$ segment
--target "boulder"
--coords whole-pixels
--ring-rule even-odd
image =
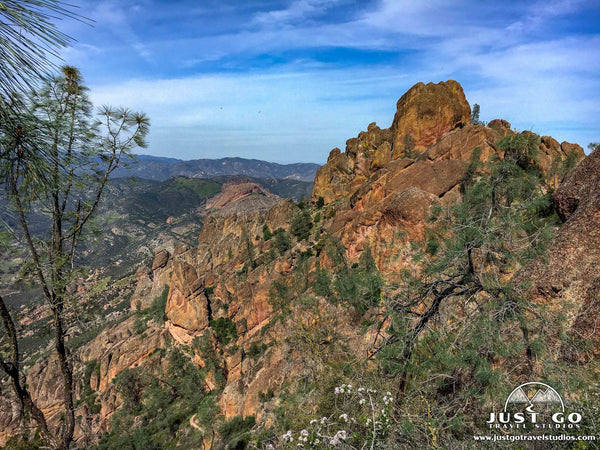
[[[438,84],[431,83],[425,84],[421,82],[415,85],[399,99],[395,116],[391,128],[393,136],[393,155],[394,159],[404,156],[407,151],[407,140],[412,141],[413,150],[422,152],[435,143],[450,131],[454,129],[471,123],[471,110],[460,84],[452,79]]]

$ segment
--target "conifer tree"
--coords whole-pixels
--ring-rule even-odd
[[[551,234],[552,220],[546,216],[551,208],[536,167],[532,149],[538,136],[527,136],[498,143],[506,149],[505,158],[488,161],[481,171],[478,160],[480,152],[475,152],[462,184],[463,200],[448,209],[436,208],[430,220],[429,237],[437,245],[427,245],[417,257],[420,269],[405,274],[403,282],[388,294],[388,337],[379,351],[382,363],[388,372],[396,377],[398,389],[396,412],[399,413],[412,374],[436,366],[444,379],[455,379],[452,371],[463,364],[474,371],[473,375],[482,388],[488,385],[491,374],[491,363],[498,355],[507,356],[509,346],[516,352],[521,351],[531,359],[532,352],[530,338],[522,317],[533,309],[520,294],[520,287],[511,284],[506,275],[542,252]],[[512,336],[504,346],[498,339],[508,323],[523,332],[520,337]],[[469,320],[458,321],[450,316],[452,310],[462,310]],[[415,354],[421,359],[421,365],[414,362]]]
[[[0,368],[9,376],[20,403],[20,411],[30,415],[48,445],[54,448],[67,449],[72,441],[75,423],[73,398],[74,390],[72,362],[65,343],[68,324],[67,317],[69,302],[68,287],[73,280],[77,262],[77,245],[99,204],[111,174],[136,147],[143,147],[149,128],[149,121],[145,115],[122,109],[101,108],[95,117],[81,75],[76,68],[64,66],[60,75],[44,81],[39,89],[20,101],[20,108],[14,110],[10,120],[1,123],[0,138],[2,153],[0,157],[0,173],[7,198],[19,221],[21,234],[29,253],[31,278],[41,289],[45,301],[51,311],[55,351],[58,357],[63,393],[63,422],[56,433],[50,430],[43,414],[32,400],[21,370],[21,358],[14,323],[9,310],[0,297],[0,309],[10,346],[9,357],[0,359]],[[30,211],[43,211],[48,220],[47,227],[49,234],[41,239],[34,235],[31,226]]]

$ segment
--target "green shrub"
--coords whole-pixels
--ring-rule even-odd
[[[224,345],[228,345],[231,340],[237,340],[237,335],[236,326],[234,322],[229,318],[222,317],[215,320],[211,320],[210,323],[211,328],[215,331],[218,342]]]
[[[268,391],[264,392],[259,392],[259,395],[258,395],[260,403],[265,403],[269,401],[274,398],[274,393],[272,389],[268,389]]]
[[[146,331],[148,327],[145,319],[138,317],[137,316],[133,326],[133,330],[134,335],[140,335],[145,331]]]
[[[164,323],[167,319],[165,311],[169,292],[169,287],[165,286],[160,296],[156,297],[153,301],[150,307],[144,310],[137,310],[136,313],[140,318],[147,319],[151,320],[159,324]],[[140,329],[142,325],[138,324],[138,329]]]
[[[235,416],[221,425],[218,430],[221,438],[227,449],[245,449],[250,441],[251,436],[250,432],[256,422],[254,416],[249,416],[244,419],[239,416]]]
[[[254,360],[256,360],[262,356],[268,348],[268,345],[263,342],[261,342],[253,341],[246,353],[246,355],[253,359]]]
[[[263,239],[266,241],[270,240],[273,236],[273,234],[270,230],[267,224],[264,224],[263,227]]]
[[[273,235],[274,235],[275,239],[275,246],[281,255],[291,248],[291,244],[289,235],[283,228],[278,228]]]
[[[312,220],[310,213],[307,209],[303,209],[301,213],[297,215],[292,221],[290,229],[290,233],[296,237],[300,241],[308,239],[311,230],[313,225]]]

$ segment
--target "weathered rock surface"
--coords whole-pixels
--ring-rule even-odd
[[[276,201],[281,199],[279,197],[262,188],[260,185],[250,182],[245,182],[241,180],[234,180],[224,184],[220,193],[208,200],[206,204],[206,209],[221,209],[237,201],[254,194],[262,196]]]
[[[459,83],[452,80],[436,84],[432,83],[425,84],[421,82],[415,85],[401,97],[397,104],[397,111],[391,129],[393,136],[393,153],[394,159],[404,156],[407,151],[407,140],[406,136],[410,136],[410,140],[414,146],[413,150],[420,151],[426,150],[429,146],[434,144],[451,130],[471,123],[471,111],[470,106],[466,99],[462,88]]]
[[[460,85],[452,80],[437,84],[417,84],[400,99],[391,129],[381,129],[374,123],[346,144],[345,152],[333,149],[326,164],[317,171],[312,199],[324,198],[326,204],[314,221],[313,235],[308,242],[294,242],[289,250],[278,251],[273,238],[265,241],[263,230],[287,229],[300,210],[289,200],[280,201],[252,183],[232,183],[206,205],[218,211],[207,216],[195,249],[184,245],[157,252],[151,268],[141,269],[131,306],[145,308],[168,287],[165,327],[152,326],[143,338],[132,333],[135,317],[105,331],[79,352],[82,362],[97,361],[98,369],[89,380],[91,388],[97,391],[102,410],[93,427],[105,431],[110,417],[121,403],[112,383],[113,377],[129,366],[164,364],[154,350],[164,347],[170,335],[177,343],[191,346],[195,336],[208,336],[219,356],[225,379],[220,405],[226,417],[255,415],[259,421],[273,420],[259,396],[269,390],[278,391],[286,382],[311,373],[307,365],[313,357],[302,349],[303,334],[318,327],[334,330],[353,355],[366,355],[369,336],[361,334],[348,308],[321,302],[316,311],[302,311],[300,302],[289,301],[297,322],[278,322],[271,292],[275,280],[286,283],[300,270],[300,255],[325,235],[339,243],[350,265],[368,248],[386,281],[393,284],[405,268],[414,266],[411,241],[424,239],[427,218],[433,205],[450,205],[460,200],[459,185],[474,149],[479,146],[483,160],[500,153],[495,144],[503,136],[513,133],[508,122],[496,119],[487,126],[470,124],[470,109]],[[516,274],[515,281],[530,281],[532,300],[553,305],[572,302],[576,304],[569,326],[591,340],[596,339],[592,320],[600,311],[596,300],[600,294],[600,279],[596,272],[600,254],[600,153],[596,151],[586,159],[554,194],[556,208],[565,223],[558,232],[548,260],[540,260]],[[582,158],[581,147],[544,136],[540,145],[544,168],[573,151]],[[210,324],[221,317],[234,322],[237,338],[227,347],[219,345]],[[52,415],[57,403],[57,386],[49,377],[53,370],[36,367],[33,373],[46,383],[43,405]],[[325,250],[307,258],[304,267],[307,286],[314,282],[316,263],[325,268],[335,265]],[[258,357],[248,357],[251,346],[258,343],[273,344]],[[0,415],[0,426],[12,423],[8,415]],[[203,355],[196,353],[193,361],[204,367]],[[207,385],[216,387],[215,377],[208,373]],[[406,143],[412,145],[407,156]]]
[[[530,286],[528,292],[532,301],[538,302],[555,311],[559,311],[567,316],[567,325],[576,341],[588,341],[590,352],[596,355],[600,353],[600,337],[596,329],[596,323],[600,310],[600,274],[598,270],[600,262],[600,152],[597,148],[577,166],[553,194],[553,202],[558,213],[565,222],[558,231],[545,257],[518,272],[514,278],[515,283],[525,282]],[[582,356],[568,354],[569,357],[582,358]]]
[[[99,394],[95,402],[101,406],[100,414],[96,415],[91,414],[86,404],[79,406],[75,416],[84,418],[77,423],[74,439],[83,446],[83,442],[93,442],[99,433],[109,430],[109,419],[121,403],[113,384],[113,378],[127,368],[137,367],[143,364],[152,370],[152,366],[162,364],[161,353],[157,349],[166,347],[169,336],[165,329],[157,326],[151,322],[143,336],[131,333],[136,317],[132,317],[106,330],[78,351],[75,358],[78,363],[74,375],[75,380],[80,380],[74,387],[76,399],[80,396],[84,381],[84,364],[91,364],[95,367],[88,381],[90,388]],[[62,414],[62,384],[57,357],[54,355],[35,364],[27,373],[27,382],[33,399],[45,415],[51,429],[57,425]],[[16,402],[11,391],[7,391],[7,395],[0,398],[0,444],[18,429],[18,420]]]
[[[163,290],[170,280],[170,275],[172,263],[171,255],[168,251],[163,249],[157,252],[154,259],[151,270],[145,267],[140,268],[137,273],[138,282],[130,301],[132,311],[149,308],[154,300],[161,295]]]
[[[318,169],[311,199],[316,202],[321,196],[326,204],[348,198],[354,208],[358,197],[364,197],[367,191],[377,191],[377,185],[395,178],[390,190],[404,189],[414,186],[440,196],[453,189],[460,179],[475,148],[480,147],[482,162],[495,154],[503,156],[495,143],[505,135],[517,133],[510,129],[510,123],[500,119],[493,120],[487,125],[471,125],[470,108],[461,86],[454,80],[445,82],[414,85],[398,102],[396,115],[390,129],[381,129],[374,123],[369,125],[367,131],[346,142],[346,150],[342,153],[339,148],[332,149],[326,164]],[[547,136],[541,138],[538,155],[540,169],[547,173],[556,159],[564,160],[569,152],[574,151],[578,160],[585,156],[582,148],[576,144],[561,143]]]

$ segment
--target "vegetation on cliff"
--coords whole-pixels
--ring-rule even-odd
[[[248,181],[213,200],[222,209],[205,217],[197,245],[158,251],[151,267],[140,269],[131,307],[135,315],[102,331],[94,340],[77,349],[82,384],[78,392],[78,445],[102,448],[293,448],[470,448],[475,435],[488,433],[486,418],[499,409],[512,389],[524,381],[543,381],[563,393],[569,410],[582,416],[578,430],[548,429],[546,433],[594,433],[596,408],[594,325],[586,313],[595,309],[596,282],[591,269],[598,253],[591,249],[578,270],[572,261],[581,240],[563,236],[566,229],[595,243],[597,186],[589,181],[595,175],[597,157],[583,158],[581,147],[529,132],[518,133],[505,121],[469,124],[471,114],[458,82],[418,85],[400,100],[394,128],[383,131],[374,124],[347,143],[346,153],[334,150],[317,176],[311,202],[274,201],[268,208],[237,208],[224,211],[227,200],[260,195],[261,188]],[[178,194],[204,195],[214,184],[177,178],[166,183]],[[558,254],[566,263],[564,276],[545,266],[545,260],[557,261]],[[50,365],[35,372],[49,376],[54,369]]]

